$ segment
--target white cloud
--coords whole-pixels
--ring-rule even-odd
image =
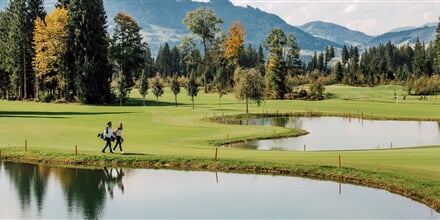
[[[358,5],[356,4],[351,4],[346,7],[345,8],[343,11],[344,14],[348,14],[351,13],[356,12],[356,11],[358,7]]]

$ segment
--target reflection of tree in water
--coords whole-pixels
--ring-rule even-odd
[[[270,123],[272,126],[283,127],[286,125],[289,119],[288,117],[274,117],[270,118],[271,122]]]
[[[48,180],[50,172],[46,167],[42,166],[38,166],[30,164],[20,164],[9,162],[4,162],[4,167],[6,172],[14,183],[17,190],[18,196],[20,200],[21,209],[25,210],[29,209],[32,201],[32,195],[33,195],[37,205],[38,212],[41,213]]]
[[[113,189],[115,185],[124,193],[124,187],[122,181],[124,173],[121,169],[113,171],[113,169],[95,170],[60,168],[42,166],[36,165],[15,163],[9,162],[4,162],[4,167],[6,172],[10,177],[16,187],[22,210],[26,210],[30,208],[32,200],[36,200],[39,213],[43,210],[44,197],[46,192],[47,184],[50,174],[52,174],[58,178],[64,193],[67,204],[69,213],[79,210],[82,212],[82,218],[90,219],[94,219],[98,218],[105,206],[106,193],[107,189],[111,198],[113,198]]]
[[[101,170],[70,169],[60,168],[58,173],[65,196],[69,212],[71,213],[75,210],[81,210],[84,218],[90,219],[94,219],[98,218],[101,212],[104,208],[105,202],[105,190],[100,188],[99,185],[101,181],[105,177]]]

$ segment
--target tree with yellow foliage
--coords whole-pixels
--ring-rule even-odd
[[[231,27],[229,31],[229,35],[227,39],[225,41],[225,51],[224,55],[226,59],[232,59],[234,64],[236,67],[239,63],[239,59],[240,55],[244,49],[245,40],[245,36],[246,32],[243,26],[240,22],[236,21],[237,22],[233,22]]]
[[[69,78],[67,74],[68,73],[65,62],[65,58],[67,50],[67,43],[68,31],[67,27],[68,21],[68,11],[63,8],[57,8],[47,16],[44,19],[36,18],[33,41],[33,47],[35,51],[35,56],[33,60],[33,66],[36,71],[36,93],[38,98],[40,87],[40,85],[45,93],[45,96],[50,95],[55,98],[59,98],[63,97],[67,99],[69,93],[68,82]]]

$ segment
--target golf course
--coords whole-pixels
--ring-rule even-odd
[[[280,115],[335,116],[381,120],[411,120],[436,121],[440,123],[440,96],[421,97],[408,95],[401,86],[355,87],[333,85],[325,87],[325,97],[324,101],[266,100],[259,106],[251,102],[249,106],[249,115],[245,115],[245,104],[237,100],[233,94],[225,94],[220,99],[217,93],[204,94],[202,88],[195,98],[194,109],[190,98],[183,88],[177,99],[177,106],[172,92],[167,88],[156,104],[156,98],[149,92],[144,107],[142,98],[136,90],[132,91],[128,102],[125,106],[111,105],[86,105],[71,103],[46,103],[0,100],[0,119],[0,160],[67,166],[94,167],[101,166],[222,171],[244,173],[297,176],[337,181],[375,187],[405,196],[423,203],[440,212],[440,143],[436,146],[363,150],[327,151],[307,151],[255,150],[223,147],[222,143],[228,143],[267,138],[298,136],[307,132],[283,127],[269,127],[223,123],[228,119],[240,117],[257,117],[263,115],[275,116]],[[115,154],[101,153],[105,141],[97,137],[97,133],[102,133],[108,121],[112,121],[114,129],[122,122],[124,126],[124,155],[117,149]]]

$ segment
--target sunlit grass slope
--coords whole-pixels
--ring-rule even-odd
[[[178,107],[174,103],[174,96],[168,88],[156,106],[156,100],[150,93],[147,97],[146,106],[142,106],[142,100],[137,91],[133,91],[128,106],[95,106],[75,104],[53,104],[29,102],[0,101],[0,148],[3,157],[9,156],[23,160],[31,158],[40,158],[36,161],[49,160],[74,160],[118,162],[132,164],[144,161],[155,161],[185,163],[196,163],[198,167],[230,167],[227,169],[248,169],[252,167],[288,170],[298,175],[315,176],[334,179],[339,175],[349,181],[389,189],[423,201],[440,211],[440,146],[404,149],[356,151],[297,152],[283,151],[263,151],[225,148],[219,148],[217,161],[213,161],[215,149],[212,143],[233,140],[241,140],[284,135],[294,135],[300,132],[285,128],[231,125],[210,122],[212,118],[243,114],[245,110],[244,104],[237,101],[232,94],[224,95],[220,100],[217,94],[205,94],[201,91],[195,99],[195,110],[184,89],[178,97]],[[325,88],[331,98],[319,102],[283,100],[267,100],[257,107],[253,102],[250,106],[250,113],[319,113],[330,115],[360,116],[381,119],[416,119],[440,121],[440,97],[433,96],[424,100],[410,96],[403,98],[406,93],[398,86],[386,86],[371,88],[359,88],[335,85]],[[126,155],[99,153],[105,143],[97,137],[97,133],[103,131],[107,121],[112,121],[114,126],[123,123],[125,141],[123,145]],[[341,155],[343,170],[337,169],[338,155]],[[75,144],[78,148],[79,156],[73,156]],[[30,151],[24,153],[25,140]],[[394,100],[394,92],[398,96],[398,101]],[[407,193],[400,192],[403,188]],[[368,182],[358,181],[364,179]]]

